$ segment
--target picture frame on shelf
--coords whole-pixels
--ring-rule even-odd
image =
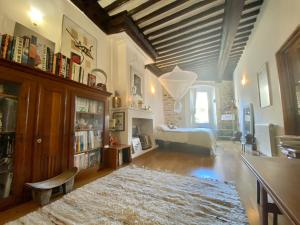
[[[271,106],[271,100],[270,85],[269,78],[268,63],[266,62],[262,67],[260,71],[257,74],[258,89],[259,95],[260,107],[263,108],[270,106]]]
[[[92,74],[88,74],[88,86],[92,87],[96,87],[96,76]]]
[[[125,131],[125,112],[113,112],[113,120],[114,118],[116,122],[115,123],[115,129],[113,130],[118,131]]]

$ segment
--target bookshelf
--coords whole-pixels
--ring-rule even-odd
[[[18,98],[20,90],[20,85],[5,81],[0,81],[0,199],[5,199],[11,196],[12,190],[12,182],[14,174],[13,168],[14,166],[13,155],[15,151],[16,129],[16,120],[18,104]]]
[[[74,166],[78,167],[80,171],[92,167],[101,166],[102,152],[103,143],[102,138],[104,130],[104,103],[98,100],[91,99],[89,98],[76,96],[75,101],[75,119],[74,123],[75,125],[74,129],[75,133],[74,146]]]
[[[0,137],[0,211],[30,199],[30,192],[23,186],[28,182],[36,182],[51,178],[74,166],[76,156],[84,155],[87,161],[85,166],[81,165],[81,170],[75,179],[84,179],[104,167],[102,152],[103,147],[109,143],[108,130],[108,99],[111,93],[93,88],[79,82],[54,75],[50,72],[40,70],[27,65],[9,61],[0,58],[0,114],[2,113]],[[75,142],[76,136],[85,133],[85,140],[88,140],[88,132],[96,136],[93,144],[86,141],[85,148],[76,148]],[[80,99],[84,99],[88,104],[82,104]]]

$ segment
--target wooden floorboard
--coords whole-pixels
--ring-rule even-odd
[[[241,152],[240,144],[223,141],[218,143],[218,146],[215,157],[208,156],[204,156],[200,154],[186,152],[185,149],[174,150],[168,149],[158,149],[141,156],[133,161],[135,165],[158,170],[168,171],[179,174],[198,177],[203,177],[221,180],[224,181],[230,181],[235,183],[242,202],[246,210],[249,220],[249,225],[259,225],[259,215],[256,200],[256,182],[255,178],[241,160],[240,156]],[[17,218],[38,208],[36,204],[31,201],[0,213],[0,224]],[[75,187],[79,187],[111,172],[109,169],[90,176],[85,179],[75,183]],[[289,225],[288,221],[283,216],[279,216],[279,221],[278,225]],[[271,219],[269,224],[272,224]]]

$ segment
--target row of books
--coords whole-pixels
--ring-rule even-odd
[[[26,36],[20,37],[7,34],[2,34],[4,35],[0,35],[0,58],[15,62],[29,65],[40,69],[48,72],[52,72],[53,66],[54,53],[52,49],[44,44],[38,43],[37,37],[33,35],[30,37]]]
[[[290,158],[300,158],[300,136],[289,135],[279,136],[279,148],[283,154]]]
[[[54,50],[48,46],[44,44],[39,43],[37,37],[31,34],[31,37],[25,36],[21,37],[4,34],[0,36],[0,58],[19,63],[25,64],[42,70],[53,74],[60,77],[78,82],[85,84],[88,84],[88,76],[80,65],[81,63],[81,57],[75,53],[71,53],[70,59],[61,53],[54,54]]]
[[[102,138],[101,137],[101,131],[95,130],[90,130],[88,131],[76,131],[75,134],[75,145],[74,150],[75,148],[75,154],[81,153],[88,150],[97,148],[101,147]]]
[[[101,151],[99,150],[95,151],[94,151],[87,153],[85,153],[74,155],[74,166],[78,168],[80,170],[85,169],[89,167],[94,167],[92,166],[100,165],[101,159]]]

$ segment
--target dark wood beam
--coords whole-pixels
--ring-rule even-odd
[[[174,44],[163,47],[162,48],[156,47],[156,51],[159,52],[170,50],[181,47],[184,45],[185,46],[194,42],[202,41],[204,42],[210,40],[211,37],[212,39],[212,36],[220,35],[221,29],[220,27],[220,29],[213,31],[207,33],[199,36],[197,36],[187,40],[187,41],[185,40],[175,43]],[[217,37],[220,38],[220,36]],[[205,39],[207,40],[202,40]]]
[[[175,37],[171,39],[166,40],[156,44],[151,41],[151,42],[155,48],[161,47],[166,45],[171,42],[182,41],[180,40],[187,39],[184,41],[190,41],[191,37],[195,35],[201,34],[201,33],[206,32],[210,30],[218,30],[222,25],[222,23],[218,23],[216,24],[210,25],[200,29],[191,31],[192,32],[182,34]],[[201,35],[197,36],[199,37]]]
[[[254,28],[254,24],[251,24],[251,25],[244,27],[238,29],[237,32],[238,33],[246,32],[252,30]]]
[[[188,45],[185,45],[181,47],[165,52],[158,51],[159,56],[158,57],[158,58],[170,55],[176,53],[180,52],[184,52],[193,51],[191,50],[200,48],[199,49],[203,46],[207,46],[213,43],[217,43],[216,42],[220,43],[220,36],[216,36],[209,39],[203,40],[197,41],[199,42],[194,42]]]
[[[85,14],[103,31],[106,32],[107,25],[106,27],[107,22],[110,20],[110,17],[105,10],[101,7],[97,1],[98,0],[84,0],[86,1],[80,0],[71,0],[73,4],[74,4]]]
[[[163,18],[146,26],[142,28],[142,31],[144,31],[148,29],[150,29],[154,27],[162,24],[167,22],[184,15],[189,13],[195,10],[212,3],[216,1],[217,0],[205,0],[196,3],[188,7],[178,11],[177,12]]]
[[[242,22],[240,22],[239,27],[245,26],[250,24],[254,24],[255,23],[257,19],[255,18],[251,18],[253,19],[249,19]]]
[[[135,21],[138,24],[140,24],[153,18],[166,12],[170,10],[187,2],[189,1],[187,0],[177,0],[158,9],[150,13],[139,19]]]
[[[207,53],[214,51],[219,49],[219,45],[214,45],[216,46],[208,47],[210,48],[201,49],[197,51],[182,55],[174,56],[163,59],[158,59],[156,60],[156,64],[158,65],[162,63],[166,63],[180,60],[184,60],[190,58],[190,57],[194,57]]]
[[[191,48],[182,48],[185,50],[178,52],[178,51],[172,54],[174,56],[176,56],[190,53],[200,50],[206,49],[211,47],[218,46],[220,45],[220,41],[218,40],[213,42],[212,42],[208,44],[203,45],[194,47],[196,45],[192,45]],[[172,57],[169,53],[168,55],[164,56],[160,56],[160,54],[157,58],[157,60],[162,60]]]
[[[243,51],[244,49],[244,47],[239,47],[241,48],[232,49],[230,54],[232,54],[236,52]]]
[[[234,43],[234,39],[236,35],[236,33],[238,29],[239,23],[242,13],[244,6],[244,0],[226,0],[225,13],[223,27],[221,46],[218,65],[218,77],[221,81],[226,68],[228,62],[231,49]]]
[[[247,10],[257,7],[261,6],[263,2],[263,0],[259,0],[257,1],[251,2],[251,3],[244,5],[243,11],[246,10]]]
[[[192,62],[196,60],[204,59],[208,59],[208,58],[217,56],[218,54],[218,52],[212,52],[208,53],[205,53],[207,54],[195,56],[184,59],[179,60],[168,63],[157,64],[156,62],[156,65],[160,68],[166,67],[170,65],[174,65],[183,63],[187,63]]]
[[[217,56],[214,57],[211,57],[207,59],[201,60],[195,60],[191,63],[184,63],[176,64],[182,69],[186,70],[190,67],[188,66],[195,67],[195,65],[199,66],[212,63],[217,63]],[[177,65],[170,65],[172,66],[165,67],[162,69],[160,70],[164,73],[172,71],[175,67]]]
[[[147,64],[146,66],[145,64],[145,69],[147,69],[155,75],[157,76],[161,76],[164,72],[160,69],[154,64]]]
[[[250,37],[249,36],[251,33],[251,31],[247,31],[249,32],[244,32],[236,35],[235,38],[235,40],[246,37]]]
[[[232,49],[238,48],[239,47],[246,46],[247,42],[243,42],[245,43],[236,44],[232,46]]]
[[[148,0],[148,1],[134,8],[128,12],[128,15],[131,16],[143,10],[144,10],[150,6],[162,0]]]
[[[249,17],[257,16],[259,14],[260,10],[261,9],[257,9],[257,10],[252,11],[248,13],[246,13],[241,16],[241,19],[245,19]]]
[[[201,26],[203,26],[207,24],[212,22],[217,21],[223,18],[223,15],[219,15],[212,17],[200,22],[189,25],[188,25],[184,27],[160,36],[156,38],[150,39],[152,38],[149,38],[152,43],[159,41],[162,41],[169,38],[179,34],[182,34],[192,30],[193,29],[197,28],[201,28]]]
[[[111,11],[121,6],[131,0],[117,0],[115,1],[109,5],[104,8],[105,11],[109,13]]]
[[[240,52],[235,52],[231,54],[230,53],[230,57],[237,56],[238,55],[242,55],[243,51],[238,51]]]
[[[240,39],[238,39],[234,40],[233,46],[235,46],[237,44],[243,43],[248,41],[249,37],[248,36]]]
[[[163,33],[168,32],[179,27],[185,26],[191,22],[196,21],[194,20],[199,20],[205,17],[211,15],[209,14],[215,13],[219,11],[224,9],[225,5],[224,4],[219,6],[213,7],[205,11],[190,17],[183,20],[177,23],[166,26],[160,29],[146,34],[147,37],[149,37],[157,35]],[[156,26],[151,25],[150,27],[150,25],[143,27],[141,30],[145,33],[147,32],[144,32],[148,29],[155,27]]]
[[[124,31],[130,36],[133,40],[138,45],[154,60],[158,55],[157,53],[151,44],[139,30],[137,26],[133,21],[127,14],[126,12],[122,12],[124,13],[120,13],[117,15],[112,17],[108,24],[109,29],[107,31],[108,34],[112,34],[117,33]]]

